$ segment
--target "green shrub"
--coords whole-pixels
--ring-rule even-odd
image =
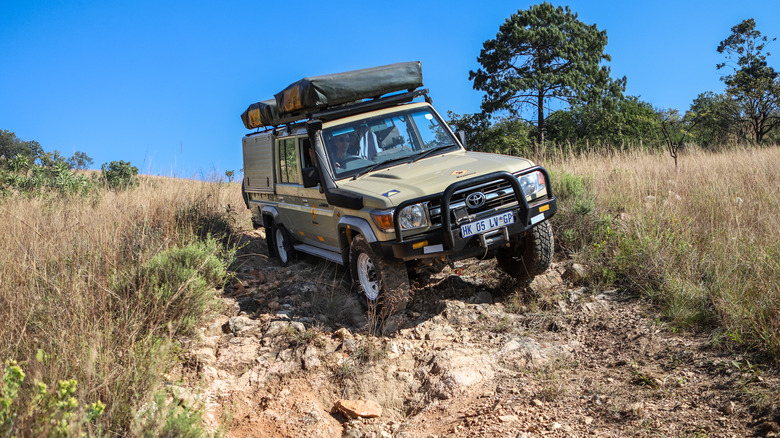
[[[210,238],[204,241],[195,241],[184,246],[171,248],[158,254],[142,265],[136,277],[137,282],[136,287],[140,303],[148,309],[149,315],[155,317],[154,322],[163,326],[170,322],[177,332],[188,332],[197,322],[214,298],[212,289],[217,286],[221,286],[227,274],[226,263],[220,256],[223,252],[217,241]]]
[[[552,184],[555,196],[558,200],[559,212],[552,218],[552,224],[554,228],[556,251],[568,255],[576,253],[591,245],[594,240],[593,234],[597,219],[593,214],[596,207],[595,200],[591,192],[591,182],[589,178],[579,176],[566,173],[558,173],[552,172]]]
[[[138,183],[135,177],[139,172],[138,168],[125,161],[113,161],[109,163],[104,163],[101,167],[103,180],[108,187],[112,189],[119,190],[130,188],[136,186]]]

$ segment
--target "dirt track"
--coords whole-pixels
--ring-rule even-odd
[[[189,373],[193,386],[205,385],[207,417],[211,428],[227,427],[227,436],[244,437],[384,437],[691,436],[773,436],[780,431],[777,400],[760,399],[780,388],[778,377],[740,357],[717,350],[706,334],[678,333],[663,323],[650,306],[616,291],[596,291],[563,280],[568,262],[558,263],[530,288],[522,288],[497,270],[493,261],[459,263],[434,278],[434,284],[418,289],[406,310],[383,325],[385,335],[379,336],[348,287],[347,271],[332,264],[304,259],[284,269],[268,258],[261,230],[247,234],[237,280],[224,290],[226,310],[202,329],[200,339],[190,346],[193,359]],[[349,419],[332,409],[337,399],[376,401],[383,411],[378,418]]]

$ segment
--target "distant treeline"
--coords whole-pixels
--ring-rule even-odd
[[[126,161],[115,161],[101,165],[101,174],[94,173],[90,176],[78,171],[87,169],[94,161],[85,152],[77,151],[70,157],[65,157],[57,150],[48,153],[36,140],[25,141],[17,137],[14,132],[0,129],[0,197],[14,193],[37,196],[52,192],[79,195],[95,194],[97,189],[104,186],[111,189],[124,189],[136,185],[135,177],[139,170]]]
[[[780,75],[768,64],[766,46],[776,40],[762,35],[753,19],[748,19],[731,28],[731,35],[713,48],[724,55],[724,62],[713,66],[728,73],[720,78],[726,86],[724,93],[702,92],[684,113],[674,109],[656,108],[634,96],[624,95],[627,78],[611,79],[609,67],[603,65],[611,59],[605,52],[606,32],[581,22],[568,7],[555,7],[546,2],[512,14],[501,27],[495,39],[486,41],[478,58],[482,68],[469,72],[476,90],[484,91],[481,113],[461,115],[449,112],[449,123],[457,129],[465,131],[470,148],[483,151],[519,155],[546,148],[577,150],[590,150],[604,148],[659,148],[674,145],[696,144],[706,149],[717,149],[724,146],[774,144],[780,139]],[[529,112],[534,115],[531,121],[522,116]]]

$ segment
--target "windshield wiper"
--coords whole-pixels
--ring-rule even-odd
[[[450,145],[446,145],[438,146],[428,150],[421,154],[416,157],[413,161],[414,162],[418,161],[431,155],[435,152],[455,146],[454,144],[448,144]]]
[[[403,156],[394,158],[374,164],[357,173],[351,180],[356,180],[357,178],[366,174],[383,166],[387,164],[409,159],[411,156]]]

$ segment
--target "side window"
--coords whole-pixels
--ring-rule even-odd
[[[299,171],[297,145],[297,139],[293,138],[278,140],[279,156],[279,183],[302,184]]]
[[[300,141],[302,154],[303,168],[309,167],[313,167],[315,162],[314,155],[314,151],[310,144],[310,140],[307,138],[301,138]]]

